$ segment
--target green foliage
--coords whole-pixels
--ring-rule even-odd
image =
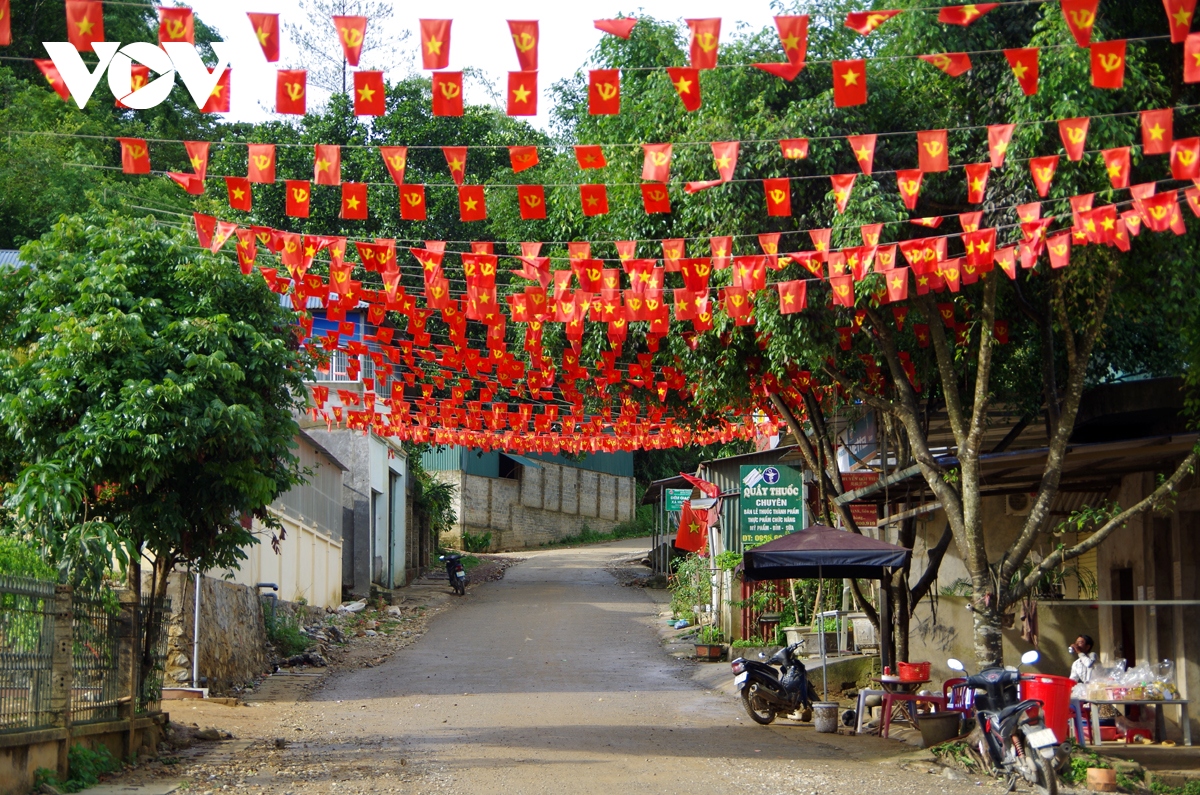
[[[300,627],[294,616],[278,610],[264,611],[264,619],[268,640],[282,657],[290,657],[302,653],[314,645],[314,640],[301,631]]]
[[[97,745],[94,750],[77,743],[68,750],[68,765],[69,779],[60,783],[54,770],[46,768],[35,770],[34,783],[35,788],[40,788],[44,784],[48,784],[64,792],[78,792],[97,785],[103,777],[121,770],[122,764],[104,745]]]
[[[606,531],[593,530],[585,522],[579,533],[540,545],[544,547],[550,547],[573,546],[585,544],[603,543],[628,538],[638,538],[647,536],[651,533],[640,519],[640,514],[633,520],[614,525],[610,530]]]
[[[404,446],[412,479],[414,511],[420,516],[426,517],[430,523],[435,546],[438,546],[438,537],[452,529],[457,519],[454,504],[454,499],[456,488],[453,484],[438,480],[421,465],[421,454],[428,445],[405,442]]]
[[[727,550],[716,555],[714,561],[719,569],[725,571],[733,571],[742,561],[742,554],[729,550]]]
[[[693,553],[672,561],[673,574],[670,582],[671,600],[670,604],[673,616],[681,618],[694,615],[695,606],[707,604],[712,596],[708,576],[709,560]]]
[[[716,625],[706,625],[701,627],[695,638],[695,643],[706,644],[718,644],[724,641],[724,633]]]
[[[35,548],[24,539],[0,535],[0,575],[13,575],[45,580],[52,580],[56,578],[56,573],[52,567],[44,561]]]
[[[59,567],[73,560],[109,560],[94,553],[104,547],[128,558],[147,550],[165,565],[189,561],[201,569],[233,567],[255,539],[239,519],[250,514],[271,525],[265,506],[301,480],[293,449],[307,360],[297,347],[290,314],[259,278],[244,277],[232,261],[192,249],[186,237],[147,220],[99,214],[64,219],[46,236],[21,250],[28,267],[0,274],[0,479],[7,484],[5,506],[14,528],[44,543]]]
[[[758,636],[753,636],[749,638],[734,640],[730,646],[734,648],[743,648],[762,647],[772,645],[768,640]]]
[[[468,552],[486,552],[491,548],[492,536],[490,532],[474,535],[464,532],[462,535],[462,541],[463,549]]]

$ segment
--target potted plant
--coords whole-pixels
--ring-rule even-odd
[[[698,659],[712,661],[718,661],[722,659],[725,649],[723,644],[724,636],[720,629],[714,625],[707,625],[700,628],[695,639],[695,654]]]

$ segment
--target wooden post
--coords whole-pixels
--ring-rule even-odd
[[[140,627],[140,595],[138,591],[127,589],[119,593],[120,605],[118,640],[118,665],[119,689],[121,700],[129,721],[126,742],[126,757],[132,759],[139,746],[135,744],[135,725],[140,689],[140,662],[141,658]]]
[[[72,588],[68,585],[56,585],[53,610],[54,634],[51,662],[50,712],[53,717],[53,725],[64,729],[65,733],[58,747],[57,772],[60,781],[69,779],[68,763],[71,717],[70,711],[73,682],[73,629]]]
[[[880,603],[879,612],[881,665],[885,670],[890,664],[891,620],[891,606],[887,587],[883,587],[883,583],[881,579],[880,592]],[[882,575],[887,578],[887,572],[885,568]]]

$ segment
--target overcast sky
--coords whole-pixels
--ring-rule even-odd
[[[408,40],[398,44],[404,57],[396,59],[406,64],[386,76],[391,80],[420,68],[418,17],[453,19],[449,68],[456,71],[470,66],[483,70],[501,97],[506,86],[506,72],[519,69],[506,19],[537,19],[540,23],[538,118],[529,120],[541,128],[548,124],[548,87],[578,70],[604,34],[593,27],[593,19],[615,17],[619,11],[636,17],[644,13],[660,19],[722,17],[722,38],[729,36],[741,21],[757,28],[774,25],[768,0],[756,0],[748,5],[731,4],[724,0],[669,0],[641,7],[601,0],[585,3],[539,0],[500,3],[481,0],[444,0],[428,7],[417,4],[399,4],[391,28],[368,27],[367,41],[377,41],[379,37],[398,37],[405,30],[412,31]],[[302,68],[296,49],[285,31],[282,36],[280,62],[271,65],[265,61],[245,12],[278,12],[282,23],[297,20],[302,13],[295,0],[194,0],[190,4],[202,20],[217,30],[225,41],[235,44],[231,118],[241,121],[261,121],[273,117],[276,67]],[[492,102],[485,87],[478,81],[467,80],[466,101],[484,104]]]

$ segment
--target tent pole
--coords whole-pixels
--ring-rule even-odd
[[[819,640],[821,651],[823,682],[824,700],[828,703],[828,688],[827,665],[825,634],[825,620],[821,609],[822,605],[818,601],[817,610],[820,630],[819,635]],[[819,566],[818,570],[820,583],[823,587],[823,567]]]
[[[880,585],[880,646],[881,664],[885,670],[890,664],[891,620],[891,607],[887,588],[883,587],[883,580],[888,575],[884,567]]]

